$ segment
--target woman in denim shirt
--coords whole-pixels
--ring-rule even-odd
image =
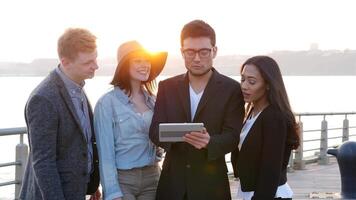
[[[151,200],[155,199],[155,195],[160,173],[160,168],[157,164],[161,158],[156,154],[159,151],[149,139],[149,129],[153,113],[155,100],[153,94],[155,79],[162,70],[165,64],[167,56],[167,52],[162,52],[155,54],[149,54],[137,41],[130,41],[122,44],[119,48],[117,56],[118,64],[111,84],[115,87],[100,98],[96,105],[94,113],[94,119],[95,131],[99,155],[99,163],[101,182],[105,200],[121,199],[126,200],[143,199]]]

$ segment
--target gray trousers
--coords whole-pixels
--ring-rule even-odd
[[[120,187],[124,195],[122,200],[154,200],[156,196],[156,191],[161,171],[160,167],[157,165],[152,166],[147,166],[140,168],[136,168],[128,170],[118,170],[118,174]]]

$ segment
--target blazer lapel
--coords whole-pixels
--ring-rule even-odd
[[[72,103],[71,97],[70,97],[66,88],[63,81],[57,73],[58,72],[53,71],[52,74],[54,78],[56,83],[59,88],[60,93],[72,116],[77,124],[81,132],[81,134],[84,140],[86,140],[85,138],[83,129],[82,129],[80,121],[76,113],[73,102]]]
[[[244,144],[248,144],[250,141],[251,140],[253,141],[257,139],[261,139],[260,137],[256,137],[256,133],[259,133],[260,126],[261,120],[263,117],[263,110],[254,122],[250,128],[241,146],[240,151],[245,151]],[[249,109],[249,114],[248,114],[246,119],[244,123],[245,124],[247,119],[249,118],[252,112],[252,108],[250,111]]]
[[[184,112],[185,112],[187,121],[190,122],[191,120],[190,100],[189,89],[189,81],[188,76],[186,73],[185,76],[184,74],[180,80],[179,80],[177,84],[177,88],[179,95],[180,100],[183,106]]]
[[[219,79],[219,73],[214,69],[213,68],[213,73],[205,89],[197,108],[197,110],[195,114],[193,122],[194,121],[195,121],[208,102],[208,100],[215,97],[220,88],[220,84],[221,82]]]

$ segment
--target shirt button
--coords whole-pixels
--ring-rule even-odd
[[[191,168],[191,166],[192,165],[188,164],[187,163],[186,168],[190,169],[188,168]]]
[[[88,156],[86,155],[88,154],[84,153],[81,155],[85,158]]]
[[[87,176],[85,175],[88,173],[84,172],[82,174],[83,176]]]

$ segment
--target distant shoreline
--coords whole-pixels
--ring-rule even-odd
[[[347,50],[343,51],[337,50],[322,51],[313,49],[315,50],[303,51],[276,51],[266,55],[268,55],[275,59],[278,63],[284,76],[356,76],[356,50]],[[58,65],[58,59],[50,58],[42,58],[40,59],[36,59],[29,63],[11,62],[0,62],[0,77],[9,76],[45,76]],[[223,55],[221,56],[217,56],[214,60],[214,65],[220,73],[230,76],[239,76],[239,70],[244,61],[252,56],[246,55]],[[165,66],[162,72],[162,75],[170,76],[180,74],[185,72],[185,69],[183,59],[179,56],[175,56],[169,55]],[[115,58],[98,59],[99,70],[95,74],[101,76],[110,76],[114,74],[116,65],[116,61]]]

